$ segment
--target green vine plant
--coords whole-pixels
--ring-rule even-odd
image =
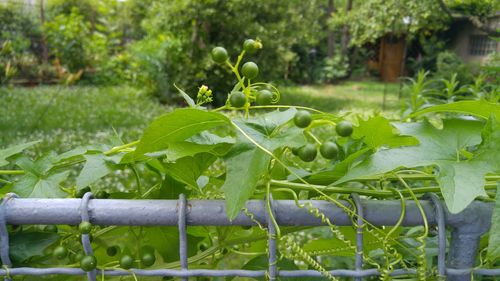
[[[465,100],[425,107],[427,90],[426,73],[421,72],[413,82],[409,110],[403,113],[406,122],[394,122],[380,115],[364,119],[354,114],[339,115],[301,106],[279,105],[280,92],[275,85],[262,81],[258,64],[248,59],[264,47],[260,40],[246,39],[241,52],[233,58],[224,47],[215,47],[210,54],[214,62],[234,74],[236,81],[223,106],[216,108],[210,107],[215,95],[226,95],[208,85],[200,85],[194,99],[187,92],[177,88],[189,107],[176,109],[159,117],[148,126],[140,139],[129,142],[80,147],[58,155],[50,154],[33,159],[23,152],[36,145],[36,141],[0,149],[0,182],[2,195],[12,191],[21,197],[42,198],[78,198],[91,190],[97,199],[177,199],[182,192],[190,199],[224,199],[227,217],[230,221],[243,212],[255,225],[251,227],[188,227],[189,268],[215,268],[236,266],[245,269],[268,269],[266,240],[272,238],[278,241],[279,256],[278,269],[315,269],[329,280],[342,280],[328,272],[342,263],[352,267],[356,250],[356,231],[360,226],[364,232],[363,257],[366,268],[377,268],[380,280],[391,280],[394,270],[416,268],[416,276],[407,276],[421,281],[435,279],[434,264],[428,264],[436,251],[428,251],[435,240],[420,202],[424,194],[431,192],[438,193],[451,213],[459,213],[474,200],[496,202],[495,216],[500,216],[500,201],[497,190],[500,177],[500,131],[497,121],[500,117],[500,105],[483,99]],[[83,222],[78,226],[23,226],[10,229],[12,249],[25,249],[11,253],[14,266],[57,266],[78,267],[84,269],[179,268],[175,228],[98,226]],[[349,196],[354,193],[369,200],[398,200],[402,206],[399,219],[394,226],[376,226],[358,215]],[[278,225],[271,211],[271,198],[278,200],[293,200],[296,206],[322,221],[325,227],[285,227]],[[482,265],[494,266],[500,259],[500,231],[492,232],[480,255]],[[271,237],[266,225],[262,225],[244,204],[251,199],[263,199],[277,233]],[[313,205],[314,200],[325,200],[342,209],[352,220],[352,226],[341,226]],[[408,201],[414,201],[424,220],[423,227],[402,227]],[[95,255],[86,257],[78,238],[83,234],[90,234]],[[119,186],[106,185],[108,178],[117,178]],[[50,280],[78,280],[72,277],[55,277]],[[500,230],[499,221],[492,221],[492,229]],[[119,280],[102,275],[101,280]],[[358,218],[364,222],[362,226],[357,224]],[[130,279],[139,280],[134,274]]]

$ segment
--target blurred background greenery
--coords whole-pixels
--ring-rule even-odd
[[[499,2],[492,0],[365,0],[258,1],[248,0],[104,0],[0,0],[0,148],[23,140],[44,139],[47,146],[63,150],[70,146],[118,136],[130,140],[156,115],[183,104],[174,87],[174,83],[194,95],[201,84],[208,85],[214,92],[216,105],[223,104],[234,82],[229,71],[210,60],[210,50],[216,46],[225,46],[233,61],[239,53],[246,38],[260,39],[265,47],[256,54],[244,59],[256,61],[261,71],[259,79],[278,85],[283,93],[281,103],[311,106],[327,111],[382,112],[394,117],[409,107],[425,105],[427,101],[444,102],[457,98],[482,97],[498,102],[499,69],[498,40]],[[412,96],[420,96],[421,102],[408,105]],[[417,80],[419,72],[425,81]]]

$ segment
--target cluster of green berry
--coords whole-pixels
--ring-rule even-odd
[[[309,143],[301,147],[295,147],[291,149],[293,154],[299,157],[302,161],[306,162],[310,162],[317,158],[318,151],[318,144],[319,146],[319,151],[322,157],[326,159],[335,159],[339,152],[339,148],[334,140],[328,140],[321,143]],[[308,129],[314,121],[310,112],[305,110],[298,110],[293,119],[295,125],[300,128]],[[341,137],[348,137],[352,134],[353,130],[352,124],[348,121],[342,121],[337,123],[335,127],[336,134]]]
[[[265,87],[265,83],[261,83],[251,84],[251,80],[256,78],[259,74],[259,67],[255,62],[249,61],[244,63],[239,70],[239,65],[243,57],[246,53],[253,54],[263,47],[259,40],[248,39],[244,41],[243,50],[238,57],[237,61],[234,65],[230,62],[227,50],[223,47],[216,47],[210,52],[215,63],[228,65],[235,74],[238,80],[238,83],[233,91],[229,94],[227,104],[234,108],[239,108],[248,107],[253,102],[261,106],[269,105],[276,102],[275,94]],[[242,75],[240,75],[240,70]]]
[[[81,269],[88,272],[94,270],[97,266],[97,258],[93,255],[85,255],[81,250],[70,257],[70,259],[79,262]],[[156,262],[156,258],[153,247],[149,246],[142,246],[140,253],[141,253],[139,261],[138,261],[142,266],[147,267],[151,266]],[[127,269],[131,269],[136,261],[131,255],[123,253],[118,261],[120,268]],[[69,256],[70,252],[67,247],[60,245],[53,250],[52,255],[57,259],[62,260]],[[81,222],[78,227],[80,234],[88,234],[91,241],[93,240],[91,234],[93,226],[90,222]],[[107,248],[106,252],[108,256],[112,257],[116,256],[122,252],[119,246],[115,245]],[[56,232],[58,231],[56,226],[47,226],[45,231]]]

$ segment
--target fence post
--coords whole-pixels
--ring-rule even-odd
[[[491,222],[492,211],[493,205],[481,202],[476,202],[476,204],[471,204],[464,210],[457,214],[452,214],[446,209],[447,225],[452,227],[450,245],[447,263],[447,275],[449,281],[468,281],[472,280],[471,270],[475,265],[477,253],[479,247],[480,237],[489,230]]]

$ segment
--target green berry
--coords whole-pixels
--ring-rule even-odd
[[[324,158],[328,159],[332,159],[336,157],[338,153],[339,150],[337,145],[333,142],[329,141],[325,141],[320,147],[320,153]]]
[[[338,135],[343,137],[347,137],[351,135],[353,131],[353,127],[351,122],[347,121],[342,121],[338,123],[336,127],[336,131]]]
[[[147,252],[149,253],[144,253],[141,258],[141,264],[147,267],[151,266],[155,263],[156,259],[154,253],[151,253]]]
[[[228,54],[225,48],[221,47],[216,47],[211,51],[212,58],[215,62],[220,64],[226,62],[228,59]]]
[[[302,110],[298,110],[295,115],[294,118],[294,123],[297,127],[301,128],[305,128],[309,126],[310,125],[312,121],[312,117],[310,113],[308,111]]]
[[[80,223],[78,228],[81,234],[89,234],[91,232],[92,228],[92,224],[90,222],[84,221]]]
[[[272,103],[273,98],[273,94],[269,91],[264,89],[257,93],[256,99],[256,103],[259,105],[268,105]]]
[[[63,259],[68,255],[68,251],[66,247],[62,246],[59,246],[54,249],[53,254],[57,259]]]
[[[87,272],[95,269],[97,265],[97,261],[95,257],[96,256],[88,255],[86,256],[84,256],[80,261],[80,265],[81,269]]]
[[[229,99],[231,106],[238,108],[240,108],[244,106],[246,104],[247,100],[246,96],[243,92],[237,91],[230,93],[230,97]]]
[[[120,267],[124,269],[130,269],[132,266],[134,262],[134,260],[131,256],[127,255],[123,255],[125,256],[122,256],[119,263],[120,263]]]
[[[257,49],[255,40],[252,39],[248,39],[244,41],[243,47],[246,52],[250,54],[256,53]]]
[[[257,65],[253,62],[246,62],[242,67],[242,73],[246,78],[251,79],[252,79],[258,76],[259,72],[259,69]]]
[[[81,260],[85,255],[82,251],[80,251],[78,252],[72,256],[72,261],[76,262]]]
[[[298,152],[298,155],[301,160],[305,162],[310,162],[314,160],[316,158],[317,154],[317,150],[315,145],[313,144],[306,144],[306,145],[300,148]]]
[[[106,249],[106,251],[107,255],[111,257],[115,256],[116,255],[120,252],[120,247],[118,246],[111,246]]]
[[[291,147],[292,154],[296,156],[298,156],[298,152],[299,154],[300,147],[293,147],[292,149]]]

